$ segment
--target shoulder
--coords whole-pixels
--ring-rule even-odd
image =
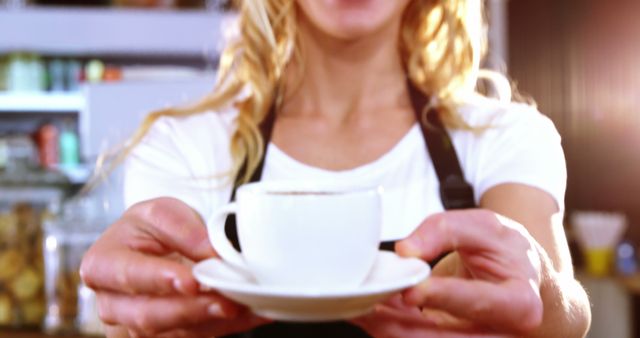
[[[476,149],[490,147],[513,148],[524,147],[539,148],[560,146],[561,138],[553,122],[535,107],[529,104],[512,102],[505,102],[488,98],[478,97],[472,99],[460,106],[458,111],[461,117],[473,130],[456,129],[451,131],[454,142],[463,147]]]
[[[144,159],[148,161],[153,159],[153,154],[170,154],[181,159],[182,164],[188,166],[204,156],[205,158],[213,155],[220,156],[226,153],[235,124],[236,111],[232,109],[218,111],[207,111],[187,116],[163,116],[156,120],[142,140],[134,149],[133,156]]]
[[[236,109],[229,109],[218,111],[208,111],[186,116],[165,116],[161,117],[153,124],[143,142],[152,142],[159,139],[172,140],[179,143],[188,142],[207,141],[213,138],[224,137],[229,135],[233,132],[235,120],[237,113]]]
[[[472,127],[493,134],[500,134],[511,130],[521,128],[534,129],[542,129],[557,134],[554,124],[548,117],[544,115],[534,106],[526,103],[510,102],[506,102],[489,98],[476,96],[468,100],[461,105],[459,109],[460,116]]]
[[[461,117],[476,131],[451,130],[452,138],[468,179],[475,185],[477,201],[490,188],[502,183],[520,183],[541,189],[552,195],[562,210],[566,183],[566,165],[560,135],[550,119],[538,111],[536,107],[522,103],[503,102],[491,99],[478,97],[466,102],[459,110]]]
[[[203,195],[202,190],[218,188],[232,166],[232,161],[229,147],[231,135],[234,131],[236,111],[231,109],[222,111],[209,111],[182,117],[163,116],[154,123],[142,140],[133,149],[126,161],[125,170],[125,201],[128,206],[141,201],[163,196],[171,196],[186,201],[197,210],[206,211],[207,202],[199,201],[197,197]]]

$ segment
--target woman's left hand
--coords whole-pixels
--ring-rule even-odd
[[[540,246],[522,225],[488,210],[472,209],[468,210],[444,212],[427,218],[411,236],[395,245],[399,255],[417,257],[429,261],[448,251],[455,251],[434,267],[432,274],[426,281],[383,304],[378,305],[373,313],[352,321],[374,337],[396,337],[400,338],[423,337],[468,337],[521,336],[534,331],[542,323],[543,305],[540,293],[540,287],[545,261]]]

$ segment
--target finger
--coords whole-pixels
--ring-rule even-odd
[[[182,201],[172,198],[160,198],[153,200],[144,202],[131,208],[130,214],[133,219],[147,223],[147,226],[142,227],[142,230],[167,248],[177,252],[194,261],[200,261],[212,257],[216,255],[208,239],[206,227],[202,219],[198,213]]]
[[[376,309],[378,313],[383,312],[391,313],[395,311],[398,315],[399,318],[408,319],[406,318],[415,317],[420,318],[421,321],[425,320],[432,325],[441,328],[448,328],[452,330],[464,330],[470,332],[473,330],[480,331],[481,327],[468,321],[457,318],[446,312],[429,308],[422,308],[421,306],[409,305],[399,293],[383,303]]]
[[[468,324],[458,327],[451,326],[447,327],[441,327],[428,316],[424,316],[408,315],[406,312],[383,305],[378,305],[374,312],[350,321],[355,325],[360,327],[366,331],[372,336],[379,337],[391,337],[414,338],[433,337],[446,338],[497,337],[497,335],[488,332],[484,329]]]
[[[153,338],[198,337],[206,338],[224,336],[231,334],[249,331],[250,330],[261,325],[270,323],[273,321],[259,317],[258,317],[249,312],[245,312],[244,314],[232,320],[213,320],[207,323],[185,328],[169,331],[153,336]]]
[[[441,277],[452,277],[454,276],[462,278],[470,278],[472,277],[467,269],[461,261],[460,256],[458,252],[453,252],[445,256],[442,260],[441,260],[432,268],[430,276]]]
[[[130,338],[130,336],[127,329],[121,326],[104,325],[104,329],[105,337],[112,338]]]
[[[458,318],[446,312],[429,308],[422,308],[422,315],[430,321],[435,323],[438,328],[457,331],[476,332],[483,332],[487,331],[486,327],[483,327],[471,321]]]
[[[435,323],[426,318],[418,311],[409,313],[397,308],[383,304],[378,304],[372,312],[360,317],[351,320],[351,322],[359,326],[370,328],[376,328],[375,332],[380,333],[386,331],[388,324],[393,323],[397,326],[403,326],[405,330],[410,327],[415,328],[435,327]],[[383,337],[388,335],[382,334]]]
[[[405,313],[405,315],[412,315],[416,316],[421,317],[421,312],[418,306],[409,306],[404,300],[402,294],[397,294],[380,304],[381,305],[388,308],[397,310]]]
[[[104,250],[99,244],[89,250],[83,259],[80,271],[83,281],[90,287],[96,290],[103,290],[131,294],[145,294],[164,295],[174,293],[193,295],[198,292],[198,284],[192,275],[190,267],[174,260],[166,258],[153,256],[127,249]]]
[[[471,330],[480,330],[480,326],[473,324],[467,320],[462,320],[451,315],[443,311],[432,309],[414,305],[408,305],[400,293],[380,305],[376,309],[377,313],[385,312],[389,314],[397,313],[397,317],[406,320],[407,318],[416,317],[421,322],[426,320],[429,324],[441,328],[448,328],[458,330],[465,330],[471,332]]]
[[[542,320],[543,306],[539,291],[533,282],[518,280],[509,280],[499,284],[478,280],[465,280],[457,278],[450,278],[434,277],[417,286],[404,292],[404,299],[410,305],[419,305],[447,312],[454,316],[483,324],[505,332],[513,331],[525,333],[537,328]]]
[[[132,296],[113,293],[102,292],[98,294],[98,312],[102,321],[111,325],[120,325],[136,332],[143,336],[153,336],[159,333],[179,328],[199,325],[209,323],[213,320],[227,320],[236,318],[242,310],[238,305],[216,294],[210,294],[193,297],[172,296],[162,297]]]

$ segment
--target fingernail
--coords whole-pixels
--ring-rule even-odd
[[[430,288],[431,281],[427,278],[415,286],[416,289],[423,293],[427,293]]]
[[[422,305],[427,301],[428,295],[429,283],[428,279],[411,288],[407,290],[403,294],[403,299],[404,303],[410,306]]]
[[[413,237],[405,239],[398,243],[398,253],[403,256],[414,257],[420,257],[422,254],[422,242],[419,238]]]
[[[174,288],[176,292],[183,294],[187,294],[187,291],[184,286],[182,282],[178,279],[174,279],[173,282],[173,288]]]
[[[203,293],[206,293],[214,291],[215,289],[205,285],[201,284],[199,284],[199,291]]]
[[[371,312],[379,313],[384,312],[385,308],[385,306],[381,304],[376,304],[372,310]]]
[[[212,303],[214,304],[209,305],[207,309],[208,313],[211,317],[220,318],[226,317],[226,315],[223,310],[220,304],[216,303]]]

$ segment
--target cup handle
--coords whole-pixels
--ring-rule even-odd
[[[230,203],[217,210],[207,223],[207,228],[209,240],[217,254],[227,263],[235,267],[244,271],[248,271],[248,268],[244,259],[241,255],[232,245],[226,235],[225,229],[226,217],[230,214],[237,212],[237,204],[235,203]]]

